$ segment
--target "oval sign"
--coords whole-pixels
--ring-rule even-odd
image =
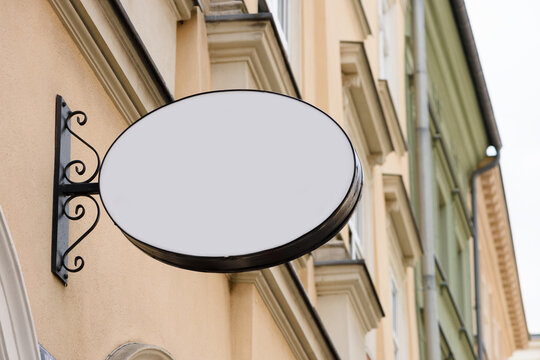
[[[347,222],[359,199],[362,186],[362,172],[360,163],[349,139],[337,123],[326,114],[312,105],[291,97],[270,92],[246,90],[230,90],[204,93],[188,97],[154,110],[126,129],[115,141],[106,154],[100,172],[99,184],[102,201],[108,214],[132,243],[149,255],[168,264],[191,270],[213,272],[231,272],[252,270],[284,263],[315,249],[331,239]]]

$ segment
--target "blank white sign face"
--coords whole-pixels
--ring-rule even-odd
[[[104,159],[100,174],[100,194],[106,210],[115,223],[135,245],[157,259],[176,266],[201,271],[228,272],[248,270],[279,264],[302,255],[325,243],[344,226],[359,198],[361,189],[361,168],[351,143],[342,129],[327,115],[309,104],[287,96],[261,91],[237,90],[203,93],[180,100],[153,111],[129,127],[112,145]]]

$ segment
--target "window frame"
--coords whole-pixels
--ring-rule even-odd
[[[400,303],[399,290],[394,274],[392,270],[390,270],[390,294],[391,298],[392,328],[392,334],[394,350],[394,360],[399,360],[399,328],[400,324],[399,313],[400,313],[399,308]]]

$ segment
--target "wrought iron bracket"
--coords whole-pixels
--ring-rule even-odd
[[[84,259],[80,256],[75,256],[73,267],[69,265],[68,255],[96,226],[99,220],[100,210],[98,202],[92,195],[99,195],[99,182],[92,182],[98,175],[101,160],[97,151],[72,130],[72,125],[83,126],[87,123],[87,115],[81,111],[71,111],[63,97],[57,94],[56,99],[55,130],[55,157],[53,189],[52,240],[51,263],[51,270],[67,287],[68,272],[79,272],[84,266]],[[96,168],[88,178],[81,180],[73,180],[70,176],[72,168],[80,177],[84,177],[87,173],[87,165],[81,160],[71,160],[71,140],[73,136],[93,152],[97,160]],[[96,216],[91,226],[69,246],[69,222],[83,219],[86,214],[85,204],[79,201],[83,199],[90,199],[92,204],[96,207]],[[70,204],[72,209],[70,214]]]

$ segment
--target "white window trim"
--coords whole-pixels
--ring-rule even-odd
[[[0,208],[0,358],[14,360],[39,360],[40,358],[37,339],[23,277],[16,250],[1,207]]]
[[[378,44],[379,66],[379,79],[388,81],[388,83],[392,99],[398,99],[400,90],[399,79],[399,65],[395,60],[399,50],[398,31],[397,27],[398,5],[396,0],[380,0],[378,3]]]
[[[410,334],[410,322],[413,321],[409,316],[408,309],[410,300],[407,295],[407,267],[412,265],[403,254],[398,237],[397,229],[392,221],[387,221],[387,231],[389,242],[389,257],[390,266],[389,270],[390,280],[390,294],[392,294],[392,282],[397,290],[397,325],[398,333],[394,334],[394,326],[393,321],[395,312],[392,308],[392,334],[394,342],[398,347],[399,357],[407,359],[411,350],[411,343],[414,339],[414,335]]]
[[[269,10],[273,15],[277,30],[281,41],[288,55],[290,54],[289,45],[289,41],[291,33],[291,10],[292,8],[290,0],[266,0],[267,5]],[[280,8],[279,9],[280,2],[284,6],[285,18],[283,20],[279,12]]]
[[[392,325],[392,334],[394,349],[394,360],[398,360],[400,347],[399,346],[399,328],[400,324],[399,313],[400,298],[399,289],[392,270],[390,270],[390,293],[391,297]]]
[[[364,259],[370,272],[374,274],[374,247],[373,240],[374,236],[373,221],[372,176],[369,150],[367,147],[365,138],[359,128],[357,114],[355,106],[349,91],[345,87],[343,92],[344,100],[344,109],[345,125],[344,127],[357,151],[358,156],[363,166],[364,181],[362,191],[362,197],[357,206],[363,206],[362,213],[363,217],[362,222],[363,228],[359,232],[353,223],[352,217],[348,224],[350,231],[350,246],[349,250],[352,259],[357,259],[358,256]],[[359,237],[363,237],[360,249],[352,244],[360,244]]]
[[[379,31],[378,38],[379,36],[379,42],[378,46],[379,54],[379,78],[388,80],[388,66],[387,62],[389,53],[388,28],[388,13],[389,7],[388,0],[380,0],[378,3]]]
[[[356,220],[358,216],[358,211],[363,205],[361,201],[357,208],[353,213],[348,223],[350,232],[350,253],[351,259],[355,260],[360,259],[364,257],[363,240],[363,234],[360,234],[363,228],[362,229],[358,229]]]
[[[371,184],[369,180],[364,180],[363,191],[362,197],[348,223],[350,232],[350,251],[351,259],[355,260],[360,259],[366,259],[366,255],[368,254],[367,247],[371,245],[366,241],[372,241],[372,228],[371,223],[372,219],[371,216],[372,212],[370,208],[372,201]],[[358,210],[360,210],[361,220],[360,218],[361,228],[359,229],[357,225]]]
[[[281,0],[266,0],[267,2],[268,9],[273,15],[276,26],[279,39],[282,44],[284,49],[296,81],[300,85],[302,82],[302,0],[282,0],[286,5],[286,22],[283,23],[278,13],[278,2]]]

